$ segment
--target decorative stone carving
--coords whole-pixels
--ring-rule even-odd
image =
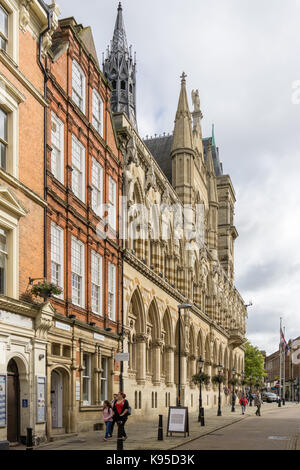
[[[128,165],[131,163],[134,163],[137,167],[139,162],[138,159],[138,154],[135,140],[133,136],[129,139],[127,146],[126,159],[125,163]]]
[[[50,49],[52,45],[52,37],[54,32],[58,27],[58,18],[60,14],[60,10],[58,4],[57,6],[56,0],[53,0],[53,2],[49,7],[52,13],[51,18],[51,23],[49,31],[43,36],[42,45],[42,57],[45,57]]]
[[[30,15],[29,10],[30,4],[34,1],[32,0],[23,0],[21,3],[20,7],[19,18],[19,25],[20,29],[24,34],[30,21]]]
[[[194,112],[199,112],[200,110],[200,102],[199,91],[198,88],[195,92],[193,89],[191,94],[192,96],[192,100],[194,108]]]
[[[42,339],[46,339],[49,329],[53,326],[54,320],[54,310],[50,303],[48,302],[45,304],[43,304],[35,319],[35,325],[36,335],[37,337]]]
[[[145,189],[147,192],[152,188],[153,188],[155,192],[157,189],[156,178],[154,170],[154,166],[152,161],[151,159],[151,163],[146,174]]]

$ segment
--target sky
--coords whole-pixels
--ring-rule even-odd
[[[300,280],[300,254],[299,245],[300,213],[300,32],[299,28],[300,4],[299,0],[184,0],[122,0],[122,7],[128,43],[137,54],[137,119],[140,136],[173,132],[174,122],[180,88],[180,76],[184,70],[187,76],[187,87],[192,111],[191,90],[199,89],[203,116],[202,127],[204,137],[211,136],[212,122],[215,126],[215,137],[225,174],[229,174],[236,192],[235,223],[239,236],[235,244],[235,284],[247,304],[251,300],[253,305],[248,307],[247,336],[254,345],[270,354],[278,350],[280,317],[285,328],[286,339],[298,337],[300,333],[299,294]],[[92,28],[99,60],[102,64],[102,54],[112,38],[119,1],[108,0],[57,0],[61,10],[61,17],[74,16],[77,22]]]

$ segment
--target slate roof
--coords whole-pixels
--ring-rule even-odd
[[[144,142],[147,147],[151,153],[166,176],[169,182],[172,184],[172,161],[170,157],[173,137],[173,134],[165,136],[161,136],[154,138],[145,139]],[[217,146],[212,146],[212,154],[215,172],[217,177],[223,174],[223,168],[222,164],[219,159],[219,150]],[[211,137],[203,139],[204,153],[205,162],[206,161],[207,149],[209,141],[213,141]]]

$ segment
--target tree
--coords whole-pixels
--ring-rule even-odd
[[[266,376],[264,365],[264,358],[260,351],[255,346],[251,345],[250,341],[247,341],[245,345],[245,377],[248,378],[252,376],[254,382],[257,376],[260,381]]]

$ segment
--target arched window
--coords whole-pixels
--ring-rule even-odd
[[[122,79],[121,84],[121,90],[125,90],[126,88],[125,80],[124,82]]]

